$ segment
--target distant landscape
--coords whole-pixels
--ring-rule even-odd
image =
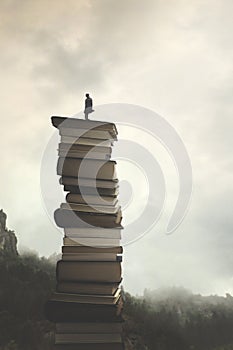
[[[233,297],[228,294],[224,297],[195,295],[182,288],[168,288],[153,291],[145,290],[143,297],[135,297],[125,292],[124,319],[125,317],[124,334],[126,350],[233,350]],[[44,304],[55,287],[55,259],[40,258],[34,254],[15,255],[1,250],[0,258],[0,350],[49,350],[53,337],[54,325],[44,319]]]

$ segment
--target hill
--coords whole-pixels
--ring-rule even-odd
[[[0,277],[1,275],[0,285],[0,350],[34,350],[49,349],[49,340],[53,331],[53,325],[45,320],[43,310],[43,306],[55,286],[55,265],[51,264],[49,260],[44,258],[40,259],[37,256],[28,254],[22,256],[3,253],[0,254]]]
[[[132,339],[135,350],[143,349],[156,350],[233,350],[233,297],[228,294],[224,297],[216,296],[207,296],[195,295],[183,288],[167,288],[154,291],[145,291],[143,298],[136,298],[126,293],[125,310],[125,316],[127,319],[125,330],[125,336]]]
[[[124,327],[124,337],[127,350],[233,350],[233,298],[229,294],[224,297],[214,296],[204,297],[200,295],[195,295],[182,288],[169,288],[153,291],[146,290],[143,297],[134,297],[125,292],[125,299],[124,316],[126,320]],[[44,304],[55,287],[55,259],[40,258],[34,254],[14,255],[1,251],[0,256],[0,350],[49,350],[54,328],[53,324],[45,320],[43,310]]]

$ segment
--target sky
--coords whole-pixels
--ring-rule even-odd
[[[1,187],[0,206],[8,215],[7,226],[16,232],[20,250],[30,249],[38,252],[39,256],[48,256],[61,250],[62,237],[47,213],[41,192],[41,166],[46,147],[56,131],[50,124],[50,115],[72,116],[83,110],[83,97],[86,92],[91,92],[95,106],[114,103],[137,105],[151,110],[164,118],[180,136],[190,157],[193,173],[193,193],[187,216],[173,234],[165,235],[165,228],[178,194],[177,176],[174,166],[165,149],[158,142],[148,143],[147,137],[141,137],[134,130],[130,135],[131,140],[148,147],[160,164],[166,179],[167,195],[163,214],[155,227],[141,239],[125,247],[123,263],[124,288],[133,294],[142,294],[145,288],[152,289],[169,286],[183,286],[195,292],[205,294],[216,294],[233,293],[233,238],[232,233],[233,171],[232,140],[233,40],[232,1],[202,0],[191,1],[177,0],[126,0],[122,1],[104,0],[59,0],[55,1],[1,0],[0,5],[0,20],[1,132],[0,143],[1,165]],[[134,205],[129,216],[138,217],[141,208],[137,206],[146,191],[143,178],[139,176],[134,188]],[[129,183],[134,180],[134,170],[129,167],[120,166],[119,175],[125,176]],[[124,136],[127,130],[120,130]],[[156,183],[154,197],[156,198]]]

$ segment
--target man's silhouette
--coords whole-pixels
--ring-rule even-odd
[[[94,110],[92,109],[93,103],[92,99],[91,98],[88,93],[86,93],[85,106],[84,115],[85,113],[85,119],[88,120],[88,114],[93,112]]]

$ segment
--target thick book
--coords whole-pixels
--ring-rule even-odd
[[[109,253],[101,253],[103,254],[95,253],[97,254],[89,253],[76,253],[78,254],[72,253],[68,253],[66,254],[62,254],[62,260],[65,261],[113,261],[122,262],[122,255],[118,255]]]
[[[90,213],[100,213],[113,214],[117,213],[120,209],[120,207],[118,206],[106,206],[106,207],[102,205],[88,205],[73,203],[61,203],[60,208],[63,209],[69,209],[74,210],[79,212]]]
[[[105,238],[101,238],[85,237],[87,238],[79,237],[64,237],[63,240],[63,246],[68,245],[68,246],[72,245],[76,246],[76,245],[80,246],[85,246],[104,247],[117,247],[120,245],[120,241],[119,239]]]
[[[99,160],[106,161],[104,160],[109,160],[111,159],[111,155],[110,154],[106,154],[95,152],[84,153],[76,151],[66,152],[68,151],[59,150],[58,152],[58,156],[61,157],[65,158],[65,157],[69,158],[80,159],[86,159]]]
[[[114,189],[118,187],[119,187],[118,180],[98,180],[90,178],[72,177],[64,176],[59,179],[59,183],[63,185],[67,185],[83,187],[92,187],[97,188],[95,187],[106,188]]]
[[[104,238],[121,239],[121,232],[122,228],[74,228],[64,228],[64,231],[65,237],[70,237],[70,238],[75,237],[86,238],[84,237],[95,238]]]
[[[53,116],[51,117],[52,125],[60,130],[61,126],[62,128],[77,129],[89,129],[104,130],[108,131],[112,133],[116,136],[117,134],[117,129],[114,123],[112,123],[101,121],[88,120],[73,118],[69,118],[57,116]]]
[[[53,293],[50,299],[50,300],[59,301],[64,302],[62,301],[72,302],[83,303],[92,304],[96,304],[109,305],[116,304],[119,299],[121,295],[121,290],[119,287],[114,294],[115,295],[101,295],[97,294],[93,295],[85,294],[80,294],[74,293],[76,294],[68,293],[61,293],[57,292]]]
[[[94,344],[103,343],[120,343],[122,342],[122,338],[120,333],[87,333],[89,334],[81,333],[76,333],[78,334],[72,333],[56,333],[55,336],[55,344],[71,344],[92,343],[96,343]]]
[[[79,212],[75,210],[65,209],[57,209],[54,213],[54,218],[57,226],[63,228],[88,227],[92,226],[97,227],[109,228],[113,227],[121,227],[122,214],[120,209],[116,214],[98,213],[91,213]]]
[[[106,205],[113,206],[118,204],[118,199],[114,197],[107,196],[103,196],[87,195],[88,194],[84,195],[78,194],[68,193],[66,196],[66,201],[69,203],[87,204],[102,205]]]
[[[114,161],[93,160],[91,159],[81,159],[67,158],[59,157],[57,167],[57,174],[62,176],[75,177],[89,178],[93,178],[93,175],[96,179],[105,180],[112,180],[117,179],[116,174],[115,166],[116,162]]]
[[[71,261],[64,261],[60,260],[57,264],[56,271],[57,281],[76,282],[91,282],[102,283],[100,282],[107,283],[114,283],[118,282],[121,278],[121,266],[120,262],[93,262]]]
[[[88,294],[93,295],[91,294],[108,295],[113,295],[116,291],[118,289],[120,282],[121,284],[122,279],[116,283],[98,283],[92,282],[94,283],[80,282],[59,282],[57,285],[56,290],[57,292],[66,293],[77,293]]]
[[[110,154],[112,153],[112,149],[111,147],[101,146],[84,145],[80,144],[75,144],[69,143],[71,144],[65,143],[59,143],[58,150],[60,151],[73,152],[83,152],[81,153],[95,152],[105,154]]]
[[[68,253],[99,253],[97,254],[107,253],[122,254],[123,252],[123,246],[104,248],[99,248],[87,246],[62,246],[62,252],[63,254]]]
[[[97,129],[98,128],[84,129],[75,129],[59,127],[59,133],[61,136],[78,137],[84,137],[105,140],[117,140],[116,135],[110,131]]]
[[[77,137],[65,136],[61,136],[61,143],[64,143],[76,145],[82,145],[95,147],[98,146],[105,147],[109,147],[113,146],[113,144],[114,140],[106,140],[98,139],[83,137]]]
[[[81,187],[72,185],[64,185],[64,190],[65,192],[69,192],[73,194],[93,195],[98,198],[98,196],[107,196],[116,198],[119,193],[119,187],[111,189],[112,188],[110,188],[90,187],[86,186]],[[97,197],[96,195],[96,190],[97,192]]]
[[[89,322],[91,323],[57,323],[56,326],[56,333],[108,333],[121,333],[122,331],[122,327],[123,323],[118,323],[120,322],[114,323],[93,323]]]
[[[48,320],[52,322],[58,323],[69,322],[122,322],[121,314],[123,306],[122,298],[120,298],[117,304],[112,305],[90,304],[81,303],[73,302],[65,302],[50,300],[45,304],[45,315]]]
[[[125,350],[124,344],[122,343],[104,343],[100,344],[79,344],[78,346],[74,344],[70,345],[66,344],[60,345],[62,344],[58,344],[53,346],[53,350]]]

